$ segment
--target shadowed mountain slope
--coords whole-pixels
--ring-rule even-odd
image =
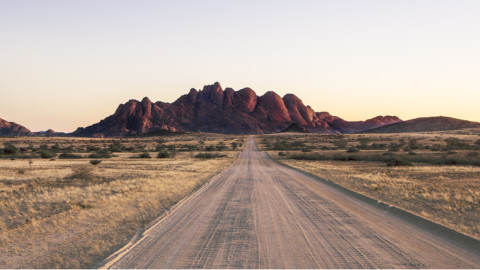
[[[23,126],[13,122],[9,122],[0,118],[0,136],[27,136],[32,135],[32,132],[28,129]]]

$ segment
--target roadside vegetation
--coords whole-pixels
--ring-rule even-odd
[[[452,134],[444,133],[394,134],[363,134],[341,135],[293,134],[264,135],[257,138],[259,148],[268,152],[271,157],[291,166],[329,180],[356,191],[386,202],[398,206],[466,233],[480,238],[480,211],[478,211],[480,203],[480,136],[475,134]]]
[[[141,232],[149,223],[214,175],[226,169],[235,159],[246,140],[245,137],[209,134],[186,134],[179,136],[115,139],[58,138],[0,138],[0,268],[90,268],[124,245],[137,233]],[[194,158],[200,153],[214,154],[215,159]]]

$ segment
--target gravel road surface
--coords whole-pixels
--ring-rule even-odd
[[[258,151],[253,137],[249,137],[245,149],[231,167],[217,176],[151,227],[136,241],[112,256],[104,267],[115,268],[398,268],[480,268],[480,255],[457,247],[445,240],[335,189],[303,174],[274,162],[264,153]]]

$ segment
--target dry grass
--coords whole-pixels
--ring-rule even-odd
[[[329,180],[356,191],[411,211],[463,232],[480,238],[480,166],[442,165],[432,165],[422,161],[422,157],[431,158],[439,152],[426,149],[416,150],[419,162],[415,162],[413,167],[389,167],[383,162],[356,161],[314,160],[296,160],[288,158],[291,153],[300,153],[300,150],[268,151],[271,156],[286,164]],[[445,139],[455,137],[473,146],[475,141],[479,139],[479,135],[463,134],[441,134],[368,135],[372,142],[383,143],[398,143],[401,138],[407,142],[412,138],[417,139],[419,144],[424,146],[445,145]],[[290,137],[289,142],[296,140],[307,142],[308,147],[314,148],[312,153],[325,156],[331,155],[335,153],[348,154],[345,149],[329,150],[319,150],[321,146],[332,146],[331,140],[338,140],[332,136],[310,135],[282,135],[282,139]],[[349,141],[350,145],[358,146],[358,138],[368,137],[364,135],[343,135],[343,139]],[[357,155],[362,155],[366,157],[379,154],[379,150],[361,150]],[[455,153],[441,153],[450,156],[469,154],[467,150],[455,150]],[[270,142],[276,141],[276,136],[263,136]],[[257,139],[261,142],[262,138]]]
[[[234,151],[224,151],[226,157],[210,160],[193,158],[194,152],[178,152],[174,158],[156,159],[156,152],[151,152],[152,159],[131,159],[131,153],[115,153],[116,157],[102,160],[101,164],[95,166],[90,164],[88,159],[57,160],[39,159],[30,160],[20,159],[0,159],[0,268],[89,268],[129,241],[132,237],[156,217],[202,184],[212,176],[227,168],[233,161],[238,153]],[[101,145],[107,143],[108,139],[80,139],[62,138],[54,139],[32,138],[27,142],[16,139],[16,144],[27,144],[56,143],[76,146],[91,143]],[[207,143],[217,144],[220,140],[226,143],[237,138],[215,135],[202,135]],[[179,143],[198,143],[193,136],[170,137],[166,144]],[[146,144],[147,149],[156,146],[155,138],[129,140],[126,144]]]

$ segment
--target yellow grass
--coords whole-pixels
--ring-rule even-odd
[[[151,152],[152,159],[131,159],[132,153],[115,153],[117,157],[102,160],[101,164],[94,166],[89,163],[89,159],[71,160],[52,160],[46,159],[22,160],[0,159],[0,268],[84,268],[91,267],[125,244],[151,221],[214,175],[226,169],[234,160],[239,152],[233,151],[224,151],[227,157],[210,160],[192,158],[194,152],[178,152],[175,158],[157,159],[155,152]],[[30,139],[36,144],[55,141],[62,144],[105,143],[106,140],[65,139]],[[82,179],[72,178],[72,169],[79,166],[92,169],[93,176]],[[205,138],[207,143],[218,143],[219,139],[227,144],[234,139],[216,135]],[[149,145],[156,145],[155,138],[138,140],[130,143],[143,143]],[[188,136],[181,143],[197,143],[196,139]],[[178,138],[170,138],[167,143],[174,143]],[[18,140],[18,144],[26,142]]]
[[[286,149],[281,151],[267,151],[271,156],[283,163],[329,180],[356,191],[391,204],[396,205],[466,233],[480,238],[480,167],[463,165],[435,165],[435,158],[452,159],[460,160],[467,157],[474,163],[480,163],[478,130],[466,130],[450,132],[398,134],[363,134],[341,135],[297,134],[264,135],[257,138],[260,148],[267,150],[267,144],[274,145],[276,141],[299,142],[305,144],[299,149],[307,149],[309,153],[303,153],[299,150]],[[417,158],[412,166],[406,167],[396,166],[388,167],[385,162],[371,162],[368,157],[377,156],[390,151],[389,150],[362,149],[357,153],[347,153],[348,147],[359,147],[361,138],[370,138],[369,143],[386,144],[408,142],[414,138],[420,147],[414,150]],[[455,138],[468,145],[469,150],[455,149],[453,153],[445,150],[430,150],[434,146],[445,147],[448,138]],[[316,154],[324,157],[317,160],[298,160],[289,158],[291,154],[301,155]],[[333,160],[336,155],[351,156],[358,160],[367,161],[339,161]],[[348,141],[348,146],[342,149],[333,149],[335,140],[343,140]],[[404,146],[397,152],[392,153],[393,156],[409,158]]]
[[[351,189],[391,204],[399,206],[463,232],[480,238],[480,213],[479,209],[480,199],[480,167],[466,166],[448,166],[416,165],[412,167],[387,167],[384,163],[352,161],[347,162],[339,161],[310,161],[282,159],[281,162],[329,180]]]

